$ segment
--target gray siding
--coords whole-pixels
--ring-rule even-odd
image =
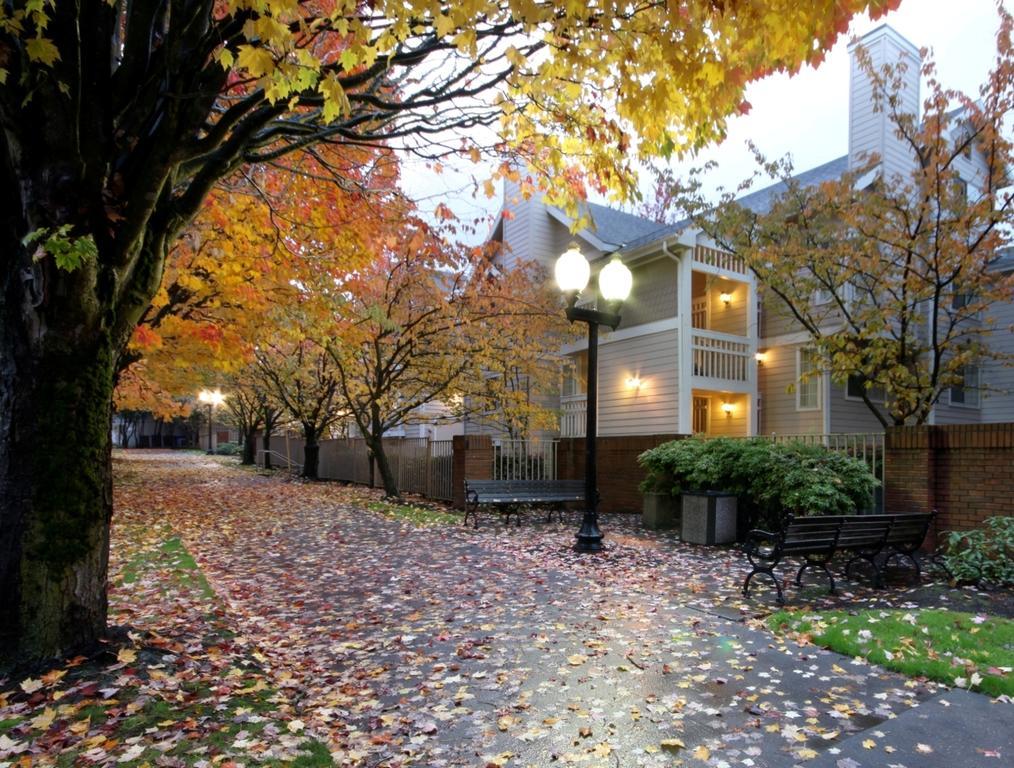
[[[762,401],[758,434],[807,434],[824,432],[822,410],[796,411],[796,396],[794,390],[790,392],[788,388],[796,386],[796,351],[800,345],[787,345],[765,349],[766,359],[758,371],[758,387]]]
[[[982,376],[984,384],[992,390],[984,392],[982,408],[982,420],[990,422],[1014,422],[1014,368],[997,361],[990,361],[983,365]],[[996,305],[991,314],[996,324],[996,332],[990,339],[990,346],[1002,353],[1014,356],[1014,334],[1009,330],[1014,322],[1014,301]]]
[[[508,269],[517,259],[537,260],[551,271],[557,258],[576,237],[561,223],[550,215],[538,192],[526,200],[521,194],[520,188],[516,183],[504,181],[504,214],[503,229],[504,251],[503,262]],[[590,260],[600,256],[601,252],[580,240],[581,251]]]
[[[885,429],[863,401],[846,398],[846,389],[844,384],[838,384],[832,381],[830,388],[830,431],[834,433],[856,433],[881,432]]]
[[[761,324],[759,335],[761,339],[774,337],[786,334],[802,332],[804,328],[795,318],[783,300],[771,291],[758,287],[758,300],[761,304]]]
[[[599,435],[626,435],[672,433],[678,432],[678,332],[674,329],[609,343],[607,336],[599,344]],[[640,378],[643,384],[639,392],[627,387],[626,380],[633,376]]]
[[[632,268],[633,286],[631,296],[624,302],[621,313],[622,319],[620,328],[626,328],[654,321],[675,317],[677,313],[677,264],[667,257]]]

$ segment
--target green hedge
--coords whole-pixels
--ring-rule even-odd
[[[735,494],[754,522],[777,524],[787,512],[799,515],[845,514],[872,509],[874,488],[879,484],[864,461],[824,447],[796,442],[777,443],[763,439],[689,438],[663,444],[640,455],[639,462],[648,471],[641,490],[679,495],[685,491],[716,490]]]
[[[217,455],[221,455],[230,456],[239,455],[242,449],[237,443],[228,442],[224,442],[217,445],[214,452]]]

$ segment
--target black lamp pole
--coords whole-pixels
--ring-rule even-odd
[[[213,455],[212,432],[213,407],[213,403],[209,401],[208,406],[209,415],[208,434],[208,444],[207,455]]]
[[[587,378],[585,453],[585,509],[580,530],[576,535],[576,551],[581,552],[596,552],[601,550],[603,536],[598,526],[597,507],[598,502],[597,481],[597,365],[598,328],[601,324],[615,330],[621,319],[618,312],[608,312],[576,306],[577,294],[571,296],[565,316],[572,322],[583,322],[588,323]]]

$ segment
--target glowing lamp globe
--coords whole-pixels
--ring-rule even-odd
[[[617,258],[615,258],[601,270],[598,280],[600,293],[606,301],[623,301],[629,296],[632,286],[632,272]]]
[[[576,245],[571,245],[556,261],[554,272],[559,288],[565,293],[579,293],[587,286],[590,276],[590,264]]]

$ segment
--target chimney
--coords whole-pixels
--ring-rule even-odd
[[[849,46],[850,59],[849,168],[854,169],[865,165],[869,156],[875,154],[881,158],[884,179],[899,175],[906,178],[910,176],[915,159],[913,154],[903,141],[896,136],[894,125],[886,111],[874,112],[873,89],[868,76],[859,66],[856,55],[857,48],[862,47],[868,52],[875,72],[879,72],[885,64],[895,65],[903,60],[907,66],[903,79],[901,110],[918,118],[921,106],[919,97],[921,58],[918,48],[888,25],[882,24]]]

